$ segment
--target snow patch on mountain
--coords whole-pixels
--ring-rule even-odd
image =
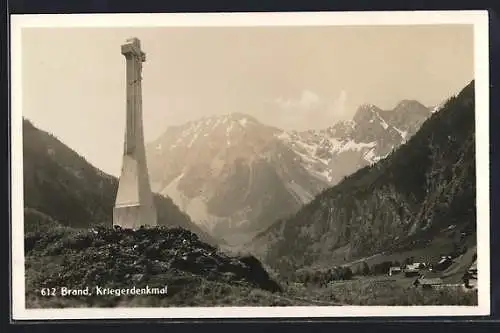
[[[408,133],[407,131],[403,131],[394,126],[392,127],[400,134],[402,139],[406,141],[406,140]]]
[[[240,119],[238,120],[239,124],[243,127],[247,127],[246,126],[248,122],[247,118],[242,118],[244,119]]]
[[[311,169],[310,171],[313,176],[317,176],[317,178],[321,179],[325,179],[330,183],[333,181],[332,176],[332,170],[326,168],[322,170]]]
[[[380,121],[380,123],[385,130],[387,130],[389,126],[383,118],[376,112],[375,113],[375,114]]]
[[[323,131],[290,132],[292,133],[283,132],[276,135],[278,139],[282,140],[285,145],[289,146],[298,157],[302,164],[303,168],[307,170],[311,176],[322,180],[327,184],[332,184],[336,180],[333,176],[336,161],[338,160],[339,156],[345,153],[360,153],[369,154],[364,158],[370,163],[378,158],[375,152],[375,148],[377,145],[377,141],[363,142],[358,142],[352,139],[348,139],[333,136],[335,131]],[[348,123],[350,129],[356,126],[352,123]]]
[[[198,139],[199,133],[195,132],[191,140],[190,141],[187,146],[190,147],[191,147],[194,142]]]
[[[344,142],[343,143],[341,147],[338,151],[340,154],[340,152],[351,151],[360,151],[367,148],[371,148],[375,147],[377,143],[375,141],[369,142],[356,142],[353,140],[348,140]]]
[[[440,111],[443,108],[444,104],[445,103],[442,103],[437,105],[431,109],[431,113],[435,113]]]
[[[229,136],[231,133],[234,127],[234,123],[232,121],[229,126],[226,129],[226,136]]]
[[[375,163],[377,159],[377,157],[375,153],[375,149],[373,148],[369,150],[363,155],[363,157],[367,162],[371,163]]]

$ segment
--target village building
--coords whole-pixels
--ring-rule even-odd
[[[477,261],[474,261],[474,262],[468,270],[468,273],[472,276],[474,276],[477,280]]]
[[[440,260],[438,262],[434,267],[436,270],[442,270],[440,271],[447,269],[453,262],[451,256],[442,256]]]
[[[406,265],[405,269],[408,270],[417,270],[426,268],[428,266],[424,263],[418,262],[410,264],[408,264]]]
[[[423,289],[432,289],[440,286],[444,283],[443,282],[441,278],[429,278],[421,277],[417,279],[416,279],[414,283],[415,288],[416,287],[420,287]]]
[[[419,276],[420,274],[420,270],[416,269],[405,269],[404,272],[405,277],[412,277]]]
[[[412,263],[405,266],[404,271],[405,278],[406,277],[412,277],[419,276],[421,268],[424,266],[422,263]]]
[[[397,266],[398,267],[390,267],[388,275],[391,276],[396,275],[401,273],[402,271],[401,267]]]
[[[475,261],[469,268],[465,274],[464,277],[464,284],[466,288],[472,289],[476,289],[477,287],[477,261]]]

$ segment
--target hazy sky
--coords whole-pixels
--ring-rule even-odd
[[[237,112],[250,114],[264,123],[288,129],[324,128],[340,119],[350,119],[360,104],[371,103],[383,108],[391,108],[402,99],[416,99],[426,105],[431,106],[456,93],[473,78],[473,26],[442,26],[310,27],[259,27],[133,28],[127,29],[93,28],[25,28],[22,33],[22,73],[23,115],[42,129],[50,132],[104,171],[118,176],[120,170],[125,118],[125,59],[120,52],[120,45],[131,35],[140,38],[147,59],[143,66],[143,111],[146,141],[154,140],[169,126],[210,115]]]

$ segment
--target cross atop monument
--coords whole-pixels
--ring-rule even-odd
[[[157,224],[157,217],[150,185],[145,153],[142,113],[142,92],[141,79],[142,63],[146,59],[145,54],[141,49],[141,44],[138,38],[129,38],[121,47],[121,52],[126,58],[126,121],[124,146],[122,167],[113,215],[113,224],[128,228],[137,228],[143,225],[153,226]]]
[[[130,57],[131,58],[135,58],[141,62],[145,62],[146,58],[145,54],[141,49],[141,44],[139,39],[135,37],[126,40],[125,45],[124,43],[121,47],[121,52],[126,58]]]

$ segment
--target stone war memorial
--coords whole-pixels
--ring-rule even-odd
[[[126,60],[126,120],[123,159],[122,166],[113,214],[113,225],[125,228],[137,229],[141,226],[157,226],[157,215],[150,184],[145,152],[142,113],[142,91],[141,80],[142,64],[146,59],[145,54],[141,49],[140,39],[136,38],[129,38],[121,47],[121,52]]]

